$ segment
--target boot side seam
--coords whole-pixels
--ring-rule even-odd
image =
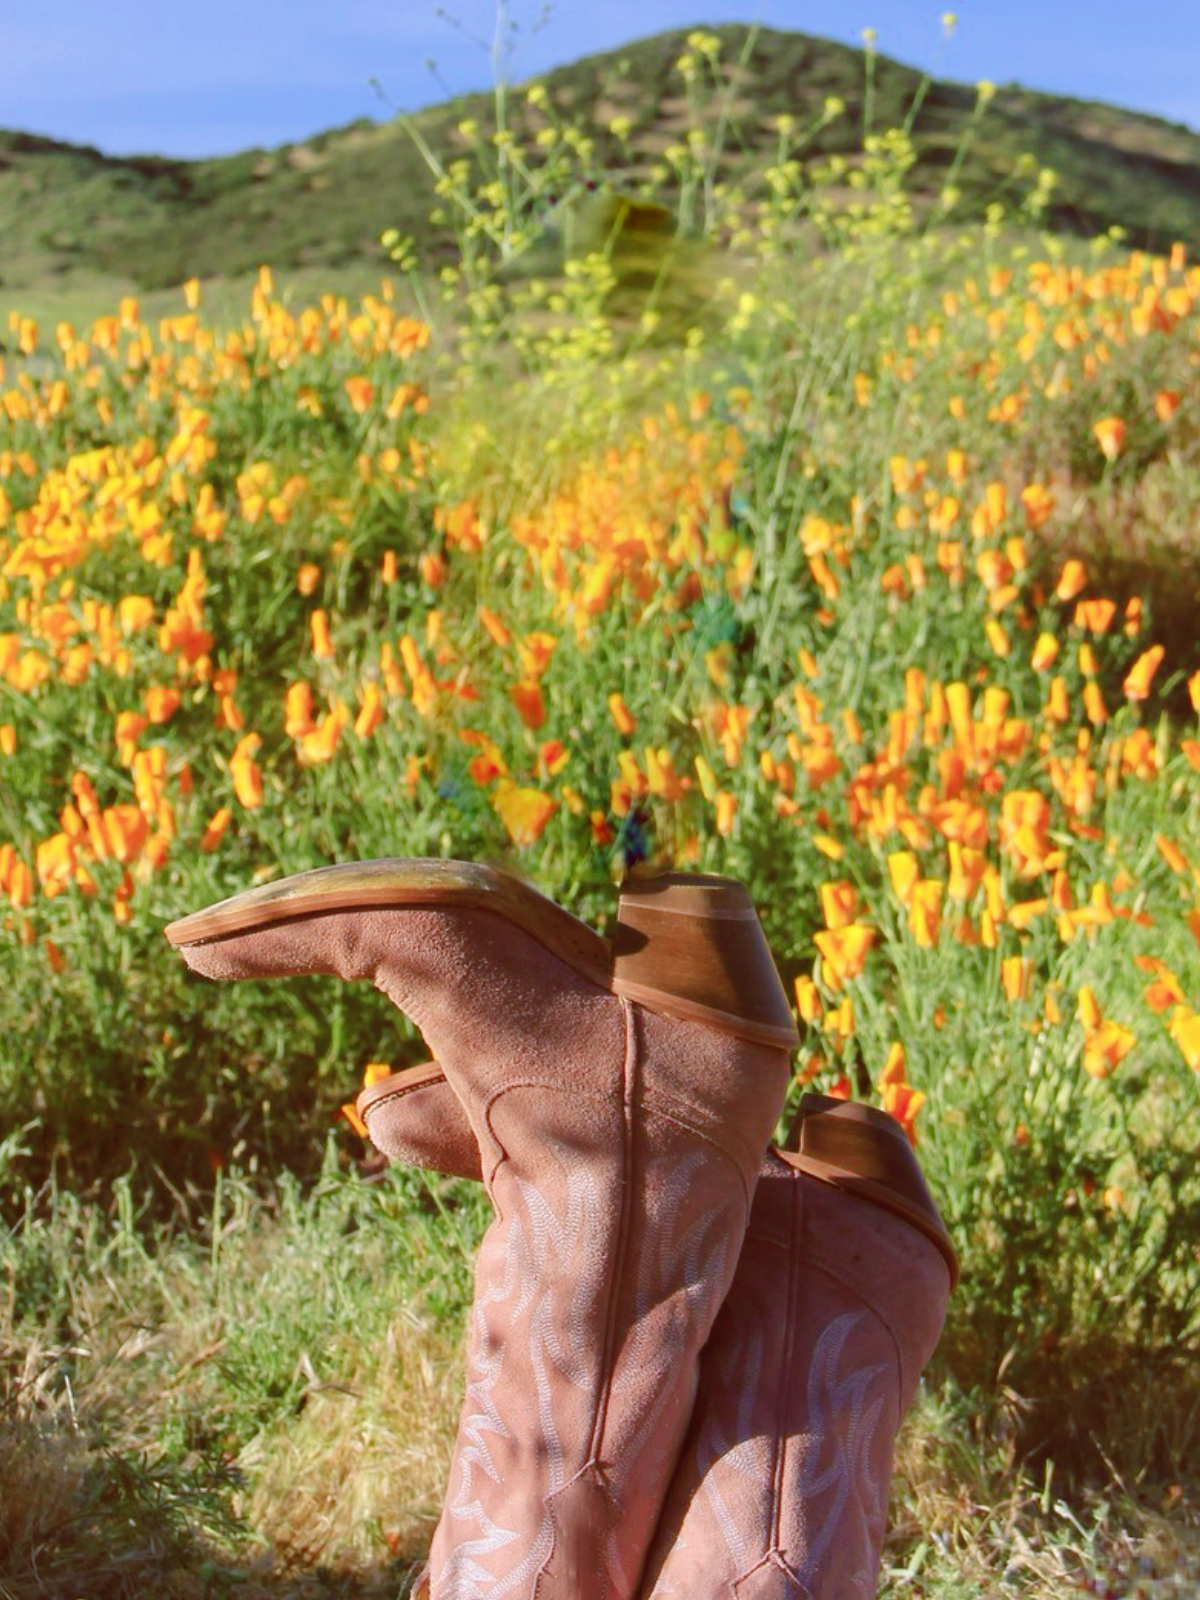
[[[517,1078],[504,1083],[493,1090],[483,1102],[479,1113],[491,1144],[498,1156],[480,1146],[480,1153],[484,1184],[490,1199],[496,1173],[509,1157],[503,1141],[493,1125],[492,1114],[494,1107],[514,1092],[525,1090],[554,1094],[570,1094],[576,1103],[586,1102],[601,1106],[614,1104],[613,1097],[579,1090],[565,1085],[550,1085],[540,1078]]]
[[[793,1312],[786,1318],[784,1358],[779,1371],[776,1405],[776,1417],[786,1416],[788,1390],[793,1374],[798,1317],[795,1312],[799,1290],[799,1270],[803,1252],[804,1220],[804,1195],[802,1183],[794,1182],[791,1187],[787,1276],[787,1305]],[[781,1426],[775,1430],[775,1459],[772,1489],[771,1540],[772,1553],[781,1551],[781,1524],[789,1438]]]
[[[640,1044],[634,1007],[622,998],[626,1036],[623,1069],[621,1207],[614,1258],[609,1272],[608,1299],[604,1340],[603,1378],[596,1402],[588,1448],[587,1464],[598,1464],[613,1384],[614,1349],[621,1283],[627,1259],[633,1208],[633,1114],[639,1099],[636,1091],[640,1084]]]
[[[660,1117],[701,1140],[731,1161],[741,1171],[744,1196],[748,1205],[764,1152],[755,1150],[745,1140],[722,1123],[680,1100],[657,1089],[648,1089],[640,1095],[638,1105],[650,1115]],[[746,1171],[753,1173],[753,1182],[747,1184]]]

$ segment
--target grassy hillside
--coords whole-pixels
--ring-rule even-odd
[[[974,205],[1018,174],[1015,98],[932,88],[907,141],[864,141],[848,102],[865,63],[812,45],[822,158],[796,160],[746,85],[786,67],[749,49],[734,80],[707,64],[737,57],[701,35],[681,76],[678,37],[559,75],[541,96],[513,95],[531,135],[513,150],[460,128],[470,103],[440,110],[445,147],[492,158],[513,184],[475,184],[466,159],[441,204],[469,222],[419,321],[390,284],[350,304],[353,278],[379,279],[378,255],[261,272],[239,306],[232,245],[287,261],[267,201],[306,170],[286,153],[232,164],[120,163],[25,141],[29,204],[9,209],[35,303],[78,304],[76,333],[15,318],[0,395],[0,1600],[368,1600],[404,1596],[440,1505],[457,1401],[472,1256],[488,1207],[468,1186],[383,1168],[349,1118],[358,1085],[438,1052],[376,989],[323,976],[216,986],[191,976],[162,936],[172,919],[278,874],[400,853],[507,864],[596,928],[612,929],[616,880],[631,861],[733,874],[752,890],[802,1035],[789,1111],[806,1086],[891,1112],[913,1141],[964,1261],[942,1343],[899,1451],[880,1600],[1200,1597],[1200,651],[1199,267],[1185,250],[1057,249],[1019,207],[1000,226],[924,227],[911,189],[936,194],[955,129],[972,129]],[[676,163],[683,245],[657,256],[673,212],[633,203],[607,257],[581,261],[577,238],[615,196],[586,190],[625,136],[629,187]],[[362,128],[304,159],[327,251],[352,170],[413,171],[397,130]],[[83,174],[105,221],[89,231],[34,171]],[[876,125],[906,117],[914,79],[875,64]],[[402,181],[379,182],[360,232],[405,222]],[[1144,123],[1092,110],[1096,151],[1148,137]],[[551,206],[573,269],[539,284]],[[32,245],[36,196],[72,239]],[[611,129],[589,150],[534,117]],[[534,245],[497,284],[493,238]],[[203,295],[138,287],[204,273]],[[679,287],[688,321],[671,327],[663,303]],[[687,236],[708,199],[711,246]],[[620,301],[653,274],[642,310]]]
[[[428,225],[435,182],[402,123],[360,121],[299,143],[204,161],[105,156],[96,150],[0,129],[0,308],[83,310],[116,294],[171,287],[188,277],[237,278],[266,260],[278,269],[317,272],[327,286],[332,275],[377,270],[384,260],[377,235],[389,223],[418,238],[434,257],[451,244]],[[1091,235],[1119,224],[1133,243],[1163,248],[1176,238],[1200,248],[1200,135],[1148,115],[1009,87],[1000,88],[979,122],[956,180],[968,215],[1010,190],[1022,154],[1055,169],[1060,178],[1046,219],[1057,230]],[[790,113],[803,127],[817,119],[830,96],[845,102],[845,111],[815,133],[804,154],[860,162],[864,122],[882,130],[904,122],[924,81],[916,70],[879,56],[869,73],[863,52],[803,34],[717,28],[731,92],[721,175],[732,177],[776,148],[775,118]],[[680,138],[689,118],[683,83],[675,67],[687,37],[676,29],[547,74],[547,110],[531,107],[519,90],[511,95],[513,129],[532,134],[552,116],[579,123],[594,141],[596,167],[654,187],[664,152]],[[929,83],[913,123],[917,159],[908,184],[918,202],[939,192],[975,113],[975,89],[946,81]],[[493,98],[480,93],[422,111],[412,121],[439,156],[465,152],[458,125],[470,117],[486,128],[493,116]],[[610,129],[614,118],[629,119],[623,143]]]

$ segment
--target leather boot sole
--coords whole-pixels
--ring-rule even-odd
[[[675,873],[631,878],[622,889],[612,943],[520,879],[490,866],[454,860],[391,858],[318,868],[251,889],[167,925],[165,935],[174,947],[194,946],[295,919],[338,911],[448,905],[491,912],[528,934],[587,981],[662,1014],[714,1026],[752,1042],[792,1050],[798,1043],[797,1031],[750,897],[737,881],[709,875]]]

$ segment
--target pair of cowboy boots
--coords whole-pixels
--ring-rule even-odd
[[[808,1097],[791,1151],[767,1151],[787,1088],[795,1028],[749,896],[730,880],[671,874],[626,885],[612,944],[509,875],[459,862],[385,861],[322,869],[248,892],[173,924],[166,932],[192,969],[218,979],[320,972],[373,981],[420,1029],[438,1064],[376,1085],[359,1103],[374,1142],[391,1156],[483,1178],[496,1213],[478,1252],[466,1394],[444,1507],[420,1590],[435,1600],[634,1600],[634,1596],[753,1600],[870,1598],[875,1594],[895,1432],[941,1328],[955,1256],[902,1133],[883,1113]]]

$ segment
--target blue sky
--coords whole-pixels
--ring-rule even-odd
[[[167,6],[145,0],[51,0],[45,11],[0,0],[0,125],[96,145],[108,152],[201,156],[298,139],[357,117],[387,115],[368,80],[378,77],[394,105],[407,110],[492,81],[488,52],[497,13],[495,0],[444,0],[459,26],[449,25],[434,0],[204,0],[203,5]],[[1122,104],[1200,127],[1200,0],[960,0],[723,0],[555,0],[542,27],[540,0],[510,0],[507,13],[520,26],[510,75],[519,80],[596,49],[610,49],[662,28],[706,22],[755,21],[859,43],[864,27],[875,27],[882,52],[967,82],[988,78]],[[945,43],[940,18],[946,9],[960,16],[954,36]]]

